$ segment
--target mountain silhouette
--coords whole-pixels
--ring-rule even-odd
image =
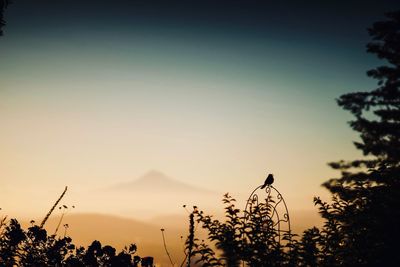
[[[117,184],[109,188],[110,191],[128,192],[135,193],[143,193],[148,194],[155,193],[159,194],[163,192],[170,193],[172,192],[176,194],[207,194],[214,193],[213,191],[191,185],[174,179],[170,177],[159,171],[151,170],[137,179],[123,183]]]
[[[152,170],[137,178],[129,181],[116,183],[102,189],[90,192],[86,194],[82,194],[74,198],[75,203],[79,203],[79,212],[86,212],[104,213],[132,218],[146,219],[161,215],[172,214],[180,214],[184,212],[183,205],[190,207],[195,205],[206,209],[210,209],[214,207],[216,202],[221,199],[222,193],[191,185],[172,178],[159,171]]]

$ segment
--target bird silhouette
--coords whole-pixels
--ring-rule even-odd
[[[274,179],[273,174],[268,174],[268,175],[264,183],[261,187],[261,189],[263,189],[269,185],[271,185],[274,181]]]

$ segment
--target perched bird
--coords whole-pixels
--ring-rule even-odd
[[[264,183],[261,187],[261,189],[263,189],[269,185],[271,185],[274,181],[274,179],[273,174],[268,174],[268,175]]]

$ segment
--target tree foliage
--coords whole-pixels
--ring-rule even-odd
[[[0,0],[0,36],[4,35],[3,34],[2,28],[6,25],[6,23],[4,19],[4,12],[8,6],[11,2],[11,0]]]
[[[356,92],[343,95],[337,100],[340,107],[354,114],[354,120],[350,122],[350,127],[360,133],[360,140],[354,143],[357,149],[363,152],[364,158],[350,161],[341,161],[329,164],[334,168],[341,171],[341,177],[330,180],[323,185],[334,194],[333,204],[328,206],[317,199],[316,204],[320,205],[322,217],[336,223],[339,236],[330,238],[330,243],[335,243],[335,238],[339,240],[335,250],[339,258],[335,259],[336,264],[344,263],[349,266],[388,266],[400,259],[397,249],[400,236],[399,228],[400,222],[400,80],[400,11],[387,13],[387,20],[374,23],[369,30],[372,40],[367,46],[367,52],[374,54],[380,59],[384,60],[384,64],[368,71],[367,75],[377,80],[377,88],[368,92]]]

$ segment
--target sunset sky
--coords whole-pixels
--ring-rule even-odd
[[[107,187],[136,179],[151,170],[157,170],[181,182],[219,192],[245,195],[265,180],[267,172],[276,176],[275,186],[283,193],[292,209],[313,209],[312,197],[317,195],[328,196],[320,184],[337,175],[325,163],[341,159],[353,159],[360,156],[351,143],[357,138],[346,122],[352,117],[336,105],[335,98],[346,92],[370,90],[376,87],[376,82],[365,75],[367,70],[380,64],[378,60],[365,52],[365,45],[369,40],[366,28],[383,17],[383,13],[400,7],[397,1],[190,1],[68,1],[64,0],[48,1],[15,0],[4,13],[7,23],[0,44],[0,203],[3,212],[14,216],[44,214],[67,184],[70,189],[69,202],[79,207]],[[103,211],[112,213],[112,207]]]

